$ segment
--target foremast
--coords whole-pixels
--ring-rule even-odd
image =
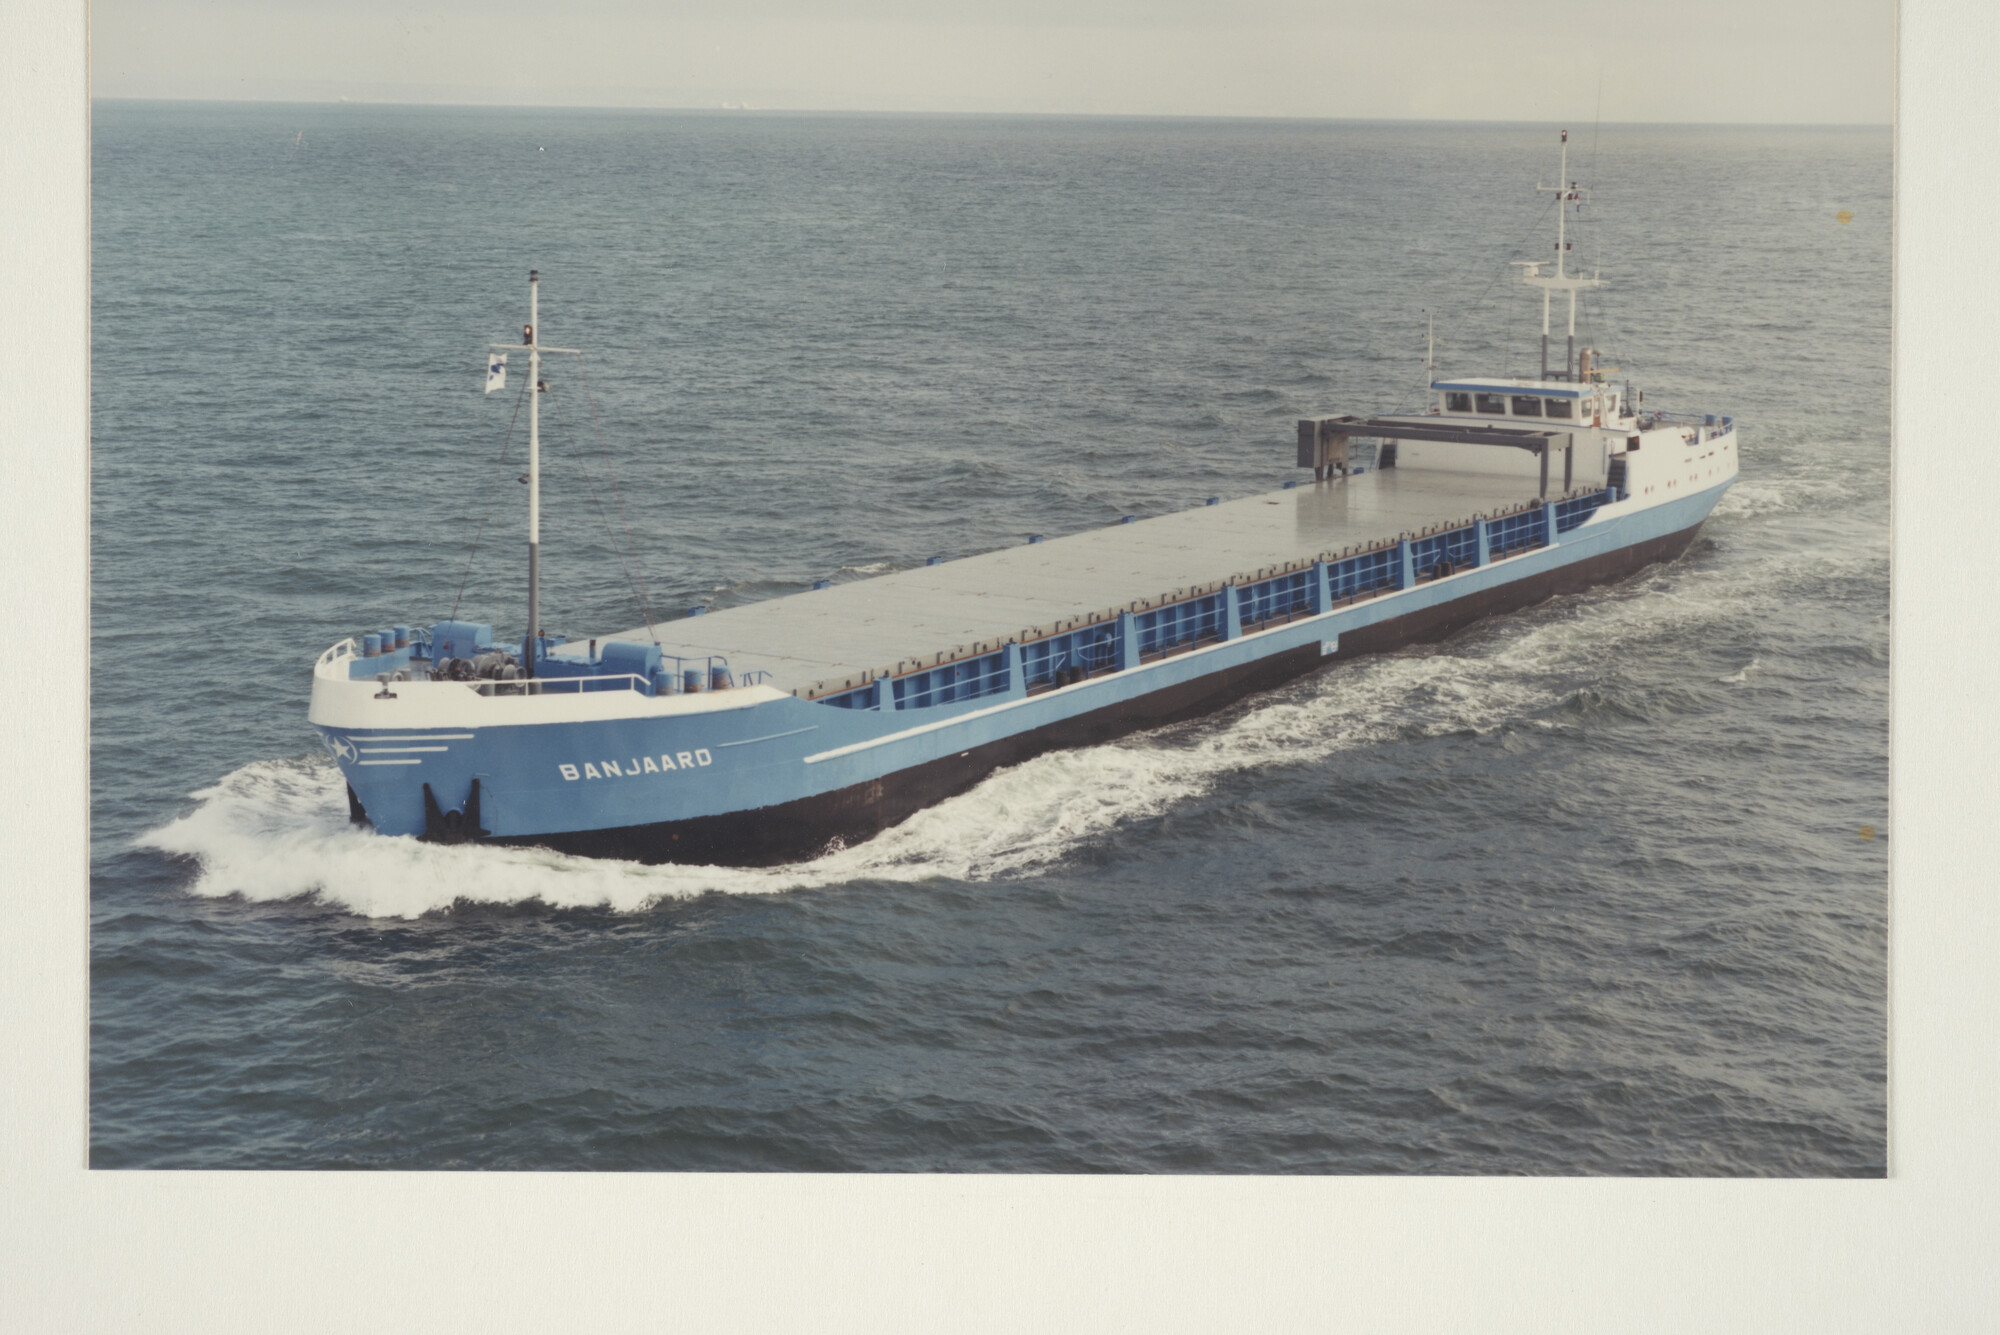
[[[523,668],[528,677],[533,678],[540,639],[539,612],[539,533],[540,511],[539,462],[539,397],[547,388],[540,376],[540,361],[542,353],[581,355],[579,350],[541,345],[538,335],[538,271],[531,269],[529,275],[529,319],[524,327],[522,345],[528,350],[530,378],[529,411],[528,619],[523,648]],[[511,345],[491,344],[489,349],[503,352],[511,349]]]

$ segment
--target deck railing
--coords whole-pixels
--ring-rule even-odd
[[[634,691],[648,695],[667,695],[703,692],[730,688],[713,685],[713,675],[694,692],[684,691],[684,679],[678,675],[667,678],[675,684],[670,689],[660,690],[653,679],[643,674],[628,673],[585,676],[520,678],[509,680],[484,679],[463,684],[473,687],[480,695],[489,697],[576,694],[616,691]],[[733,681],[735,686],[750,686],[768,681],[770,674],[764,670],[749,670]]]
[[[481,680],[461,684],[471,686],[481,697],[577,694],[616,691],[637,691],[646,693],[651,684],[649,679],[639,674],[618,674],[608,676],[519,678],[511,680]]]
[[[1685,425],[1703,425],[1716,427],[1720,432],[1733,428],[1733,416],[1684,412],[1646,410],[1637,414],[1641,420],[1659,423]]]
[[[1687,437],[1690,444],[1700,444],[1728,433],[1733,429],[1733,418],[1725,415],[1660,411],[1639,413],[1639,423],[1642,430],[1654,429],[1663,426],[1678,426],[1688,428]]]

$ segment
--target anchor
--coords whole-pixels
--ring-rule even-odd
[[[429,784],[423,784],[425,811],[425,830],[421,841],[444,844],[458,844],[473,841],[491,834],[480,825],[480,781],[475,777],[462,811],[446,811],[441,808]]]

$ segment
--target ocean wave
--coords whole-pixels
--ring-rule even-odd
[[[1733,672],[1719,677],[1715,680],[1720,684],[1740,685],[1746,682],[1750,673],[1761,666],[1761,661],[1757,656],[1753,655],[1747,664]]]
[[[1739,478],[1716,504],[1712,517],[1723,519],[1758,518],[1772,514],[1800,512],[1818,515],[1839,509],[1862,489],[1859,480],[1791,476],[1787,477]]]

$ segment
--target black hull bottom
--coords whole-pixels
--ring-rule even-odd
[[[927,807],[969,790],[992,772],[1053,750],[1099,744],[1131,733],[1197,717],[1330,664],[1443,639],[1479,619],[1531,606],[1551,597],[1626,578],[1647,565],[1673,559],[1688,547],[1700,524],[1684,530],[1359,629],[1342,632],[1337,653],[1323,657],[1314,643],[1073,717],[845,789],[779,805],[681,821],[582,832],[489,839],[480,842],[544,847],[570,854],[640,861],[756,866],[774,865],[818,856],[836,843],[860,843]]]

